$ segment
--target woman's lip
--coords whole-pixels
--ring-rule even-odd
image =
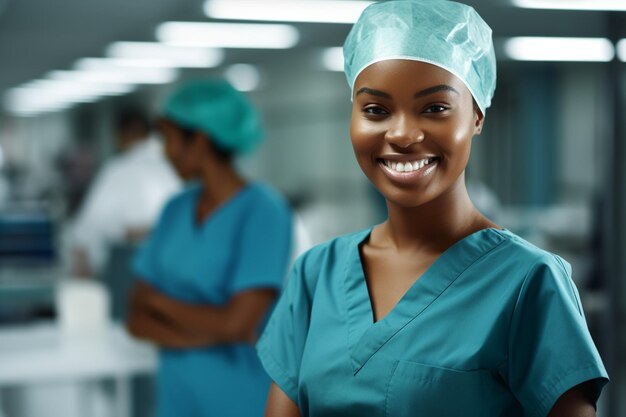
[[[418,180],[431,174],[435,170],[439,163],[439,159],[437,159],[429,164],[417,170],[412,171],[408,172],[400,172],[396,171],[389,167],[381,160],[378,163],[379,165],[387,176],[394,181],[404,183],[410,183]]]
[[[404,154],[400,155],[392,154],[394,155],[384,155],[377,158],[380,160],[384,160],[398,162],[419,161],[419,160],[439,158],[435,155],[408,155]]]

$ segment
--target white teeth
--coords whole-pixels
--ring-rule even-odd
[[[391,169],[397,172],[411,172],[422,168],[428,164],[429,159],[424,159],[417,161],[412,161],[403,162],[390,161],[384,160],[384,164]]]

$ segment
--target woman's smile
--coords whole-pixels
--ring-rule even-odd
[[[418,181],[432,174],[436,169],[438,164],[439,158],[434,156],[428,157],[423,157],[399,156],[399,159],[389,156],[378,159],[379,166],[388,177],[393,181],[404,183],[409,183]]]

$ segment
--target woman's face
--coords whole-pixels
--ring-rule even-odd
[[[360,73],[355,82],[351,123],[351,138],[357,160],[364,173],[388,201],[404,207],[415,207],[436,199],[463,181],[463,174],[470,155],[472,137],[481,132],[483,117],[479,110],[474,110],[473,97],[462,81],[448,71],[427,63],[405,60],[388,60],[372,64]]]
[[[176,125],[169,121],[164,120],[159,122],[158,128],[164,139],[164,149],[166,156],[177,173],[182,179],[187,180],[191,179],[197,176],[198,166],[202,162],[198,160],[200,154],[197,150],[197,138],[188,139],[183,137],[183,133]]]

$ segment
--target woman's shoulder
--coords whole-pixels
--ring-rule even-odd
[[[302,254],[298,256],[293,265],[289,279],[289,286],[293,289],[298,289],[309,295],[313,294],[321,281],[332,282],[334,281],[345,273],[346,263],[350,259],[351,251],[355,250],[361,240],[369,233],[370,229],[366,229],[361,231],[339,236],[313,246]]]
[[[534,263],[558,263],[565,262],[560,256],[545,249],[539,247],[518,235],[508,230],[493,230],[504,238],[502,247],[503,251],[514,259],[522,259]]]
[[[526,281],[535,277],[540,277],[558,281],[571,279],[572,268],[570,264],[560,256],[545,249],[539,247],[516,234],[507,230],[494,230],[493,232],[498,234],[503,238],[501,244],[489,254],[491,261],[505,271],[515,271],[516,273],[509,276],[518,276],[521,280]]]
[[[359,245],[371,231],[371,227],[359,231],[341,235],[315,245],[306,251],[297,258],[295,265],[300,268],[309,273],[318,271],[322,268],[329,270],[339,268],[343,268],[347,258]]]
[[[244,190],[244,193],[249,197],[248,200],[249,201],[256,206],[262,205],[266,207],[290,211],[290,206],[286,198],[276,189],[271,185],[261,182],[256,182],[256,181],[248,184]]]

